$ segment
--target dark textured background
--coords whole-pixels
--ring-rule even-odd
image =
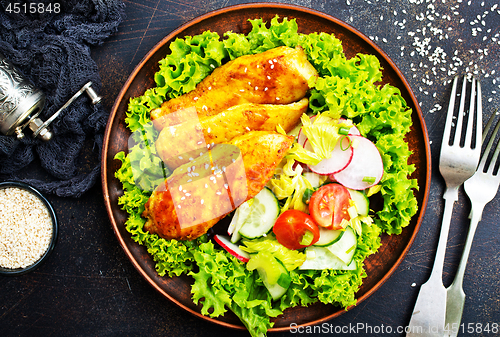
[[[407,325],[421,284],[428,279],[436,248],[443,205],[442,195],[444,187],[437,165],[446,108],[439,110],[438,106],[446,106],[453,74],[448,72],[454,62],[455,51],[463,63],[455,71],[460,74],[476,70],[483,87],[484,116],[489,116],[500,104],[500,35],[500,7],[492,10],[496,1],[405,0],[323,1],[281,1],[313,8],[343,20],[374,40],[395,62],[409,82],[421,105],[429,133],[433,163],[432,184],[426,214],[419,233],[408,255],[390,279],[374,294],[355,308],[328,323],[328,329],[368,326],[373,328],[390,327],[395,336],[397,327]],[[102,199],[101,185],[97,185],[80,199],[63,199],[50,196],[60,220],[60,235],[58,244],[50,259],[35,272],[16,278],[0,277],[0,336],[218,336],[225,334],[246,336],[245,332],[226,329],[192,316],[159,295],[135,270],[119,245],[109,223]],[[195,1],[139,0],[126,2],[127,17],[115,35],[93,51],[101,73],[103,102],[109,111],[120,89],[133,69],[147,52],[168,33],[182,24],[209,11],[249,1]],[[474,325],[474,333],[460,335],[481,336],[500,336],[500,332],[477,330],[479,326],[500,324],[500,265],[499,198],[487,205],[477,231],[464,282],[464,289],[467,296],[463,319],[464,326]],[[449,286],[455,273],[468,226],[469,203],[462,189],[453,216],[445,265],[444,283]],[[432,55],[439,46],[446,54],[445,61],[433,73]],[[417,36],[420,41],[430,38],[427,56],[414,43]],[[345,333],[341,336],[378,336],[363,329],[355,333]],[[440,29],[449,36],[440,40],[436,29]],[[291,336],[295,333],[274,333],[270,336]]]

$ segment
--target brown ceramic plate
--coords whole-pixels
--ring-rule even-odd
[[[404,229],[401,235],[382,236],[382,246],[377,254],[371,256],[365,261],[368,275],[357,295],[358,303],[368,297],[386,281],[402,261],[410,247],[418,231],[425,210],[430,183],[430,151],[424,119],[416,99],[402,74],[384,52],[365,36],[340,20],[320,12],[305,8],[281,4],[255,3],[225,8],[206,14],[191,21],[172,32],[161,41],[146,55],[127,80],[114,105],[109,119],[105,135],[102,162],[102,182],[105,202],[112,226],[121,245],[135,267],[148,282],[164,296],[188,311],[207,320],[229,327],[244,328],[236,316],[228,313],[223,317],[214,319],[201,315],[199,307],[191,301],[190,286],[192,281],[188,276],[175,278],[161,277],[156,273],[153,260],[144,247],[132,241],[124,226],[128,214],[120,209],[117,200],[122,193],[121,183],[113,176],[120,165],[119,161],[113,159],[116,153],[127,149],[127,141],[130,134],[125,125],[124,120],[129,98],[142,95],[146,89],[155,86],[153,77],[158,68],[158,63],[169,51],[169,43],[177,38],[199,34],[206,30],[217,32],[221,37],[225,31],[247,33],[252,29],[248,19],[262,18],[268,22],[275,16],[296,18],[300,33],[326,32],[332,33],[342,41],[345,54],[349,58],[359,53],[372,54],[378,57],[383,68],[383,82],[388,83],[400,89],[409,106],[413,109],[413,126],[408,138],[410,148],[413,152],[410,160],[416,167],[413,177],[417,179],[420,188],[416,195],[419,205],[419,211],[412,220],[410,225]],[[342,314],[344,309],[330,305],[316,304],[305,309],[300,307],[287,310],[284,315],[275,321],[274,331],[289,330],[291,322],[300,325],[317,324]]]

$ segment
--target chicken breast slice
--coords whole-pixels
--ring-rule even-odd
[[[185,122],[177,125],[167,126],[162,129],[155,143],[157,153],[169,169],[172,170],[191,161],[195,158],[207,152],[207,145],[227,143],[236,137],[251,131],[276,131],[278,124],[287,132],[291,131],[298,123],[302,114],[306,112],[308,107],[308,99],[304,98],[297,102],[282,105],[246,103],[231,107],[219,114],[201,120],[196,117],[194,107],[184,113],[189,119]]]
[[[187,240],[192,240],[204,234],[222,218],[244,202],[252,198],[262,190],[293,143],[293,137],[266,131],[253,131],[237,137],[228,144],[219,144],[204,155],[192,161],[177,168],[169,178],[153,192],[146,204],[143,216],[147,218],[145,229],[166,239]]]
[[[308,60],[307,56],[301,47],[293,48],[282,46],[258,54],[241,56],[217,68],[208,76],[192,91],[183,95],[165,102],[159,108],[152,110],[150,114],[156,128],[160,130],[165,126],[178,124],[185,121],[181,113],[167,118],[163,118],[174,112],[181,112],[190,107],[194,107],[200,119],[218,114],[231,107],[245,103],[270,104],[288,104],[302,99],[309,89],[309,85],[318,77],[318,73]]]

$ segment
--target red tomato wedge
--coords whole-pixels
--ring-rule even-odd
[[[309,213],[318,225],[327,228],[337,230],[342,228],[341,223],[343,219],[349,220],[350,218],[347,210],[350,206],[350,195],[348,190],[342,185],[335,183],[331,183],[321,187],[312,194],[309,205]]]
[[[304,248],[317,242],[320,236],[319,229],[312,217],[305,213],[297,210],[287,210],[278,217],[273,228],[273,231],[276,237],[277,241],[287,248],[294,250]],[[307,244],[303,244],[304,237],[308,241]]]

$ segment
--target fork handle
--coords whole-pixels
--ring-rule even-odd
[[[462,283],[468,259],[476,229],[481,218],[484,205],[480,204],[474,204],[472,205],[470,226],[468,232],[464,248],[456,275],[453,282],[451,286],[455,285],[462,287]]]
[[[463,280],[468,258],[471,248],[476,229],[481,218],[483,210],[485,205],[476,203],[473,203],[472,206],[470,226],[468,232],[464,248],[455,278],[452,283],[447,289],[447,298],[446,311],[445,328],[448,329],[448,336],[454,337],[458,335],[465,301],[465,294],[463,290]]]
[[[431,274],[429,279],[439,278],[440,283],[442,283],[442,276],[447,243],[448,236],[454,204],[455,201],[458,200],[458,188],[447,188],[443,196],[445,202],[443,215],[438,244],[434,263]]]

